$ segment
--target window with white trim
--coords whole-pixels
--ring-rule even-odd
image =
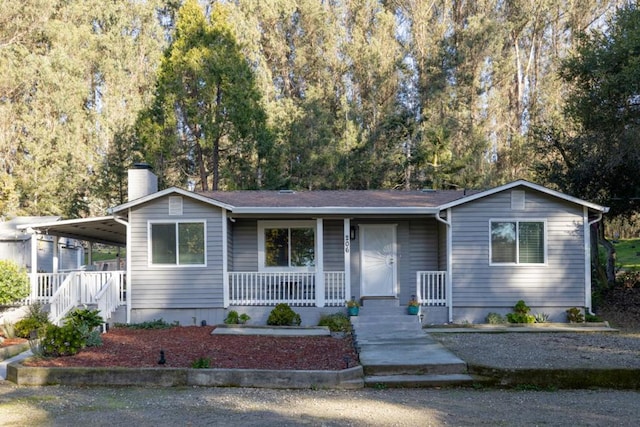
[[[491,243],[490,247],[491,253],[490,258],[492,264],[544,264],[546,261],[546,225],[544,221],[499,220],[494,220],[490,222],[490,239]]]
[[[150,242],[149,247],[151,265],[202,266],[206,265],[206,221],[173,221],[171,222],[149,222],[149,228]]]
[[[259,260],[259,269],[279,269],[308,270],[315,267],[315,223],[310,221],[260,221],[258,228]]]

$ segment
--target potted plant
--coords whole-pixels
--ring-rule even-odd
[[[359,312],[359,308],[360,306],[358,302],[355,298],[356,297],[352,296],[351,299],[346,301],[346,304],[349,316],[358,316]]]
[[[408,314],[412,315],[416,315],[419,313],[420,305],[419,301],[417,300],[415,295],[412,295],[412,297],[409,301],[407,305],[408,309]]]

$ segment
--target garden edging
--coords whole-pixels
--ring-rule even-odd
[[[355,389],[364,387],[364,377],[362,365],[337,371],[311,370],[269,370],[247,369],[203,369],[181,368],[91,368],[27,367],[17,362],[7,365],[7,380],[19,385],[37,386],[50,385],[143,386],[161,386],[165,387],[182,386],[214,386],[297,389],[322,388]]]
[[[29,342],[24,342],[22,343],[16,344],[0,348],[0,361],[4,360],[9,359],[30,349],[30,345]]]

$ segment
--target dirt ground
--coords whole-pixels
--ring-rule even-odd
[[[561,426],[572,425],[599,426],[635,426],[640,418],[640,392],[629,391],[587,390],[546,392],[541,391],[465,389],[365,389],[353,391],[325,390],[279,390],[236,388],[116,388],[97,387],[87,388],[57,386],[41,387],[20,387],[0,381],[0,426],[67,426],[72,425],[117,426],[242,426],[422,426],[531,425]]]

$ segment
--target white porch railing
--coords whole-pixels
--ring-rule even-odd
[[[446,271],[418,271],[416,275],[417,279],[416,297],[422,306],[446,306]]]
[[[58,273],[36,273],[34,278],[32,274],[29,274],[30,278],[31,288],[30,295],[25,302],[28,303],[47,303],[60,286],[70,274],[70,272],[62,272]]]
[[[97,305],[102,317],[107,320],[119,305],[125,304],[125,272],[121,271],[103,272],[77,272],[68,273],[66,278],[50,298],[46,299],[39,297],[29,299],[51,304],[49,317],[52,323],[59,324],[66,314],[74,307],[84,304]]]
[[[105,321],[109,320],[111,316],[120,305],[124,303],[123,299],[124,295],[123,295],[125,287],[124,278],[124,272],[119,272],[119,274],[112,274],[100,290],[95,296],[95,302],[101,315]]]
[[[325,306],[344,306],[347,296],[345,286],[345,273],[341,271],[331,271],[329,272],[324,272],[325,298]]]
[[[317,302],[315,273],[303,272],[230,272],[229,277],[229,296],[231,305],[275,305],[279,303],[286,303],[293,306],[315,306]],[[331,306],[343,305],[345,300],[344,279],[344,272],[324,272],[325,293],[324,306]]]
[[[80,287],[77,283],[77,273],[71,272],[66,278],[49,300],[50,306],[49,320],[54,324],[59,325],[62,319],[71,309],[77,305],[80,297]]]

